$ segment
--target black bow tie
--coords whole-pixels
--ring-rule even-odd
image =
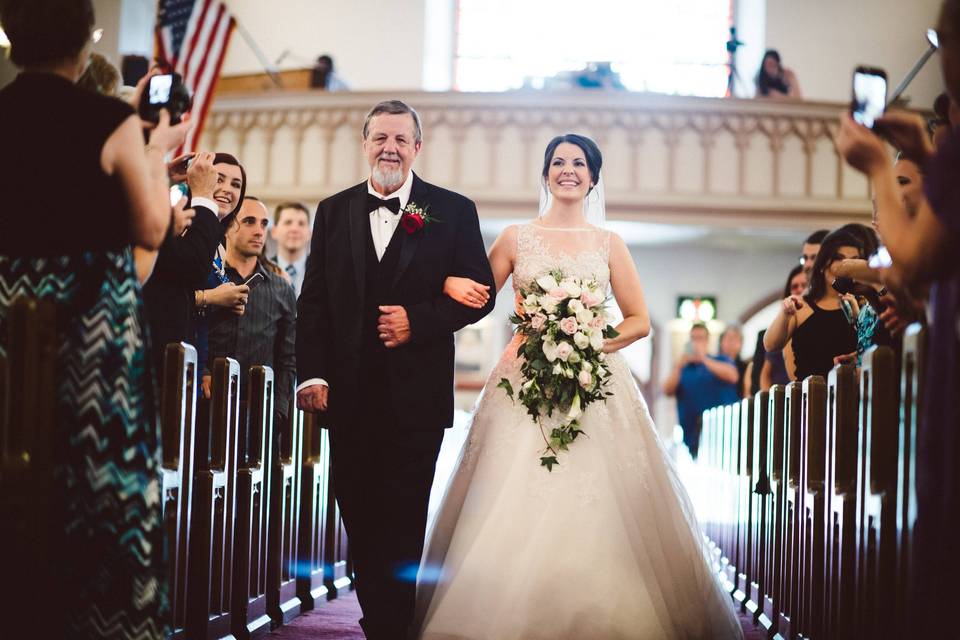
[[[401,205],[399,197],[395,197],[386,199],[382,199],[375,195],[368,193],[367,196],[367,207],[368,211],[374,211],[381,207],[387,208],[395,214],[400,213]]]

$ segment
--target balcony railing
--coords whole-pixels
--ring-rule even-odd
[[[484,217],[525,217],[535,213],[543,149],[552,135],[574,131],[594,137],[603,152],[608,217],[653,221],[814,227],[869,218],[868,183],[839,159],[831,142],[843,105],[714,99],[614,92],[524,92],[489,94],[408,92],[400,94],[288,91],[218,97],[209,118],[201,146],[235,153],[247,167],[251,191],[270,201],[298,199],[311,203],[362,180],[369,173],[360,147],[360,131],[366,111],[379,100],[398,97],[418,108],[424,124],[424,146],[414,168],[423,178],[473,197]]]

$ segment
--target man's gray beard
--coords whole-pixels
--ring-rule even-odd
[[[378,166],[373,169],[372,174],[373,181],[385,189],[388,189],[399,186],[403,183],[403,173],[401,169],[385,171],[381,169]]]

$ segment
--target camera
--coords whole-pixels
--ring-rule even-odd
[[[165,109],[169,112],[171,124],[178,124],[181,120],[184,113],[190,110],[192,103],[192,98],[189,90],[178,73],[157,74],[150,78],[145,91],[141,98],[138,111],[141,118],[146,121],[154,123],[159,122],[160,109]]]

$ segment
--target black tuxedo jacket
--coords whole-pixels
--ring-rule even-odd
[[[454,385],[454,332],[482,318],[493,309],[494,295],[483,309],[471,309],[442,294],[444,279],[451,275],[471,278],[493,288],[494,280],[484,249],[475,203],[461,195],[427,183],[414,174],[410,202],[429,209],[427,214],[437,219],[411,235],[399,224],[394,239],[401,242],[398,261],[391,280],[390,303],[404,306],[411,324],[411,342],[386,351],[383,358],[388,388],[368,388],[361,379],[362,363],[367,244],[371,242],[370,213],[366,206],[367,181],[323,200],[318,206],[306,272],[298,304],[297,367],[299,381],[322,377],[331,386],[324,425],[335,428],[355,420],[363,403],[387,402],[398,429],[439,430],[452,425]]]
[[[217,247],[224,239],[226,225],[234,218],[230,216],[219,222],[216,212],[197,205],[192,225],[182,237],[169,234],[159,250],[153,273],[143,288],[144,302],[151,334],[151,357],[157,375],[162,376],[163,357],[166,345],[171,342],[195,343],[195,304],[194,291],[206,288]]]

